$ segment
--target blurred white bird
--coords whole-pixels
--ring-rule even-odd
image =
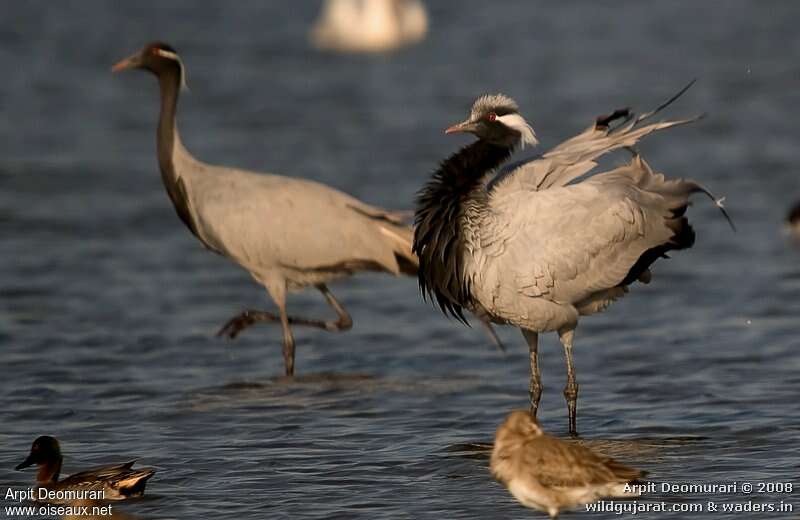
[[[345,52],[381,52],[416,43],[424,38],[428,27],[428,20],[425,8],[420,0],[326,0],[319,18],[315,23],[310,34],[311,41],[317,48]]]

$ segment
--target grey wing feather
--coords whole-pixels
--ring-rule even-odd
[[[491,189],[499,193],[524,189],[539,191],[567,185],[574,180],[588,173],[597,166],[596,159],[613,151],[625,148],[637,155],[634,148],[638,141],[654,132],[694,122],[705,116],[701,115],[686,119],[662,121],[640,126],[641,123],[651,118],[677,99],[694,84],[694,79],[676,94],[655,109],[636,117],[627,109],[620,109],[607,116],[598,117],[594,124],[578,135],[565,141],[541,155],[525,162],[515,164],[503,169],[491,183]],[[724,198],[717,198],[708,190],[695,182],[695,191],[701,192],[708,196],[720,210],[730,225],[735,230],[732,220],[722,204]],[[622,123],[612,127],[611,122],[622,118]]]
[[[414,214],[414,210],[388,210],[383,208],[379,208],[363,204],[358,206],[354,205],[349,205],[352,209],[369,217],[390,222],[397,225],[406,225],[413,221]]]
[[[198,230],[202,240],[212,248],[223,252],[253,273],[280,266],[303,270],[383,270],[393,273],[416,272],[416,259],[411,253],[411,227],[401,222],[402,214],[367,205],[335,189],[310,181],[224,168],[213,168],[215,175],[198,179],[195,205],[203,210],[197,213]]]
[[[593,161],[600,156],[623,147],[631,148],[643,137],[655,131],[696,121],[703,115],[683,120],[659,122],[639,128],[639,124],[660,112],[682,96],[697,80],[692,80],[676,94],[653,110],[637,117],[627,108],[619,109],[608,115],[598,117],[593,125],[580,134],[562,143],[540,156],[531,160],[513,165],[513,169],[504,169],[503,176],[511,175],[539,190],[555,186],[563,186],[591,170],[596,165]],[[622,119],[622,123],[612,126],[611,122]]]
[[[603,126],[593,125],[580,134],[564,142],[537,158],[517,166],[514,170],[501,173],[503,179],[502,184],[515,183],[538,191],[565,185],[592,170],[598,164],[594,161],[601,156],[621,148],[631,148],[641,139],[653,132],[693,122],[699,118],[660,122],[636,128],[637,120],[632,121],[620,128],[613,130]]]

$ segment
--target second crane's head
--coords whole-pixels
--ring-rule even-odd
[[[462,132],[473,133],[480,139],[499,146],[516,147],[532,146],[538,143],[535,133],[529,123],[520,115],[517,103],[509,97],[501,94],[488,94],[480,97],[474,102],[468,119],[450,127],[444,132],[448,134]]]
[[[112,68],[112,72],[117,72],[130,69],[143,69],[151,72],[158,76],[170,73],[178,74],[182,85],[185,86],[185,72],[183,64],[179,56],[173,47],[163,42],[151,42],[143,47],[140,51],[116,63]]]

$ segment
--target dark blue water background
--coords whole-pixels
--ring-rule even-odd
[[[135,518],[530,518],[488,474],[488,458],[468,445],[488,442],[507,411],[527,405],[528,353],[516,330],[501,330],[510,352],[499,356],[478,329],[466,329],[421,301],[414,281],[371,274],[331,286],[353,315],[356,327],[345,335],[297,328],[299,378],[283,381],[279,329],[266,326],[247,331],[233,343],[213,337],[219,325],[240,309],[269,305],[263,290],[235,265],[204,250],[176,218],[159,179],[154,148],[158,90],[153,79],[141,73],[110,75],[110,65],[156,37],[177,46],[188,67],[189,93],[182,98],[180,120],[186,146],[206,161],[319,180],[379,205],[409,209],[415,193],[439,160],[467,141],[441,132],[465,116],[474,96],[492,90],[515,96],[546,148],[586,127],[595,116],[623,105],[649,109],[696,76],[700,82],[674,107],[672,115],[709,114],[700,123],[654,137],[641,147],[653,165],[669,175],[694,177],[726,199],[739,230],[735,235],[711,205],[700,199],[690,211],[699,238],[695,247],[655,266],[653,284],[638,287],[604,314],[583,320],[576,336],[580,430],[590,440],[605,441],[623,460],[648,470],[658,482],[790,481],[798,476],[800,250],[782,234],[781,219],[800,194],[799,148],[800,92],[800,4],[792,2],[430,2],[431,32],[422,45],[385,56],[342,56],[319,53],[307,45],[306,33],[320,6],[315,2],[6,2],[0,27],[0,484],[22,488],[34,475],[12,471],[38,434],[58,435],[67,454],[65,471],[133,457],[158,469],[145,499],[117,507]],[[563,353],[555,337],[547,336],[541,348],[545,389],[541,419],[545,428],[562,436],[566,430]],[[321,316],[330,314],[316,292],[291,298],[293,313]],[[743,502],[747,496],[654,496],[649,500]],[[757,500],[798,502],[796,494],[757,496]]]

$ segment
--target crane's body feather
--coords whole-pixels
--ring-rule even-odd
[[[180,176],[186,183],[189,206],[198,236],[208,247],[231,258],[262,282],[278,277],[285,278],[290,290],[299,289],[365,270],[380,271],[399,274],[411,264],[417,264],[410,251],[410,226],[388,220],[390,213],[365,204],[342,192],[313,181],[205,165],[200,169],[194,168],[188,176]]]
[[[628,165],[592,177],[580,183],[539,190],[521,188],[519,184],[509,182],[499,185],[489,194],[486,209],[479,221],[465,219],[464,225],[474,228],[464,234],[474,239],[467,248],[465,275],[476,299],[488,311],[517,326],[538,331],[552,331],[575,326],[578,315],[596,312],[624,294],[624,286],[633,281],[627,277],[643,254],[654,248],[677,249],[692,246],[693,234],[683,214],[690,192],[697,190],[695,182],[681,180],[669,181],[653,172],[638,155]]]
[[[173,122],[172,146],[158,152],[169,155],[169,159],[160,161],[167,173],[163,175],[171,197],[170,185],[176,184],[175,207],[185,224],[208,248],[232,259],[264,284],[287,283],[287,290],[298,290],[363,271],[382,271],[394,274],[416,274],[417,261],[411,250],[411,227],[394,218],[394,213],[364,203],[338,190],[314,181],[206,164],[193,157],[182,144]]]

